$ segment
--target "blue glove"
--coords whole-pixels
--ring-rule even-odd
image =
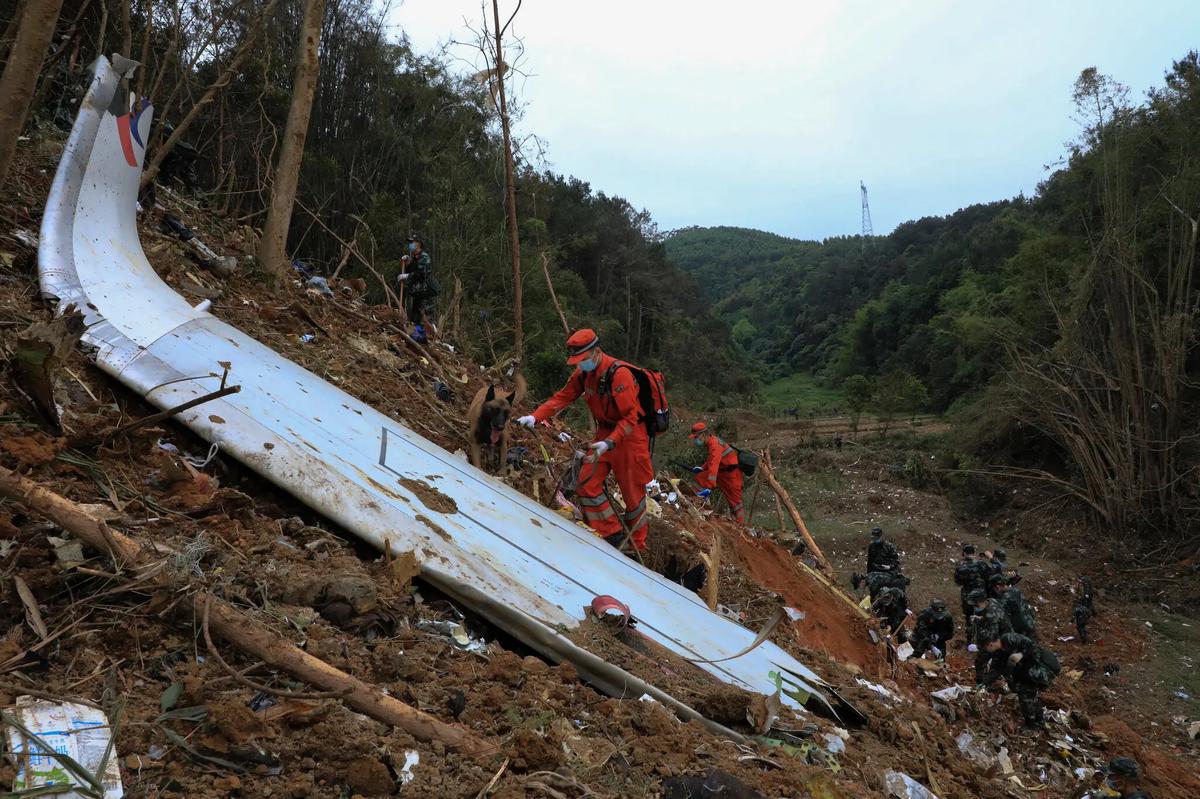
[[[703,470],[701,466],[693,466],[695,467],[691,467],[690,471],[694,474],[698,474],[702,472]]]
[[[706,498],[710,496],[713,490],[705,488],[695,494],[697,496],[702,498]]]

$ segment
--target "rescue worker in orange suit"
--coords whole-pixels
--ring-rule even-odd
[[[732,515],[737,522],[744,523],[745,519],[743,500],[743,475],[738,463],[738,452],[716,435],[708,431],[705,422],[698,422],[692,426],[689,438],[696,446],[706,447],[707,453],[705,464],[701,467],[693,467],[692,471],[696,480],[705,491],[699,492],[704,496],[714,488],[718,488],[726,498]]]
[[[633,547],[645,550],[648,520],[646,512],[645,485],[653,479],[654,471],[649,448],[649,437],[640,403],[638,382],[629,368],[618,368],[624,363],[601,351],[597,334],[591,328],[575,331],[567,340],[567,364],[577,367],[564,386],[530,415],[520,417],[517,422],[530,428],[558,414],[582,394],[595,421],[595,439],[580,470],[576,493],[585,521],[596,533],[615,546],[623,544],[623,532],[620,521],[604,490],[605,480],[611,471],[614,475],[626,507],[624,517]],[[615,363],[619,367],[611,372],[611,386],[604,380]]]

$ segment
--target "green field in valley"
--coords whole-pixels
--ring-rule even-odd
[[[831,415],[836,407],[841,414],[846,412],[845,403],[839,390],[819,383],[812,375],[805,373],[797,373],[774,381],[764,386],[761,392],[761,399],[763,403],[778,410],[797,408],[801,415],[807,415],[811,411],[818,415]]]

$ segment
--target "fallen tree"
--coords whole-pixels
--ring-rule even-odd
[[[188,595],[179,605],[188,618],[205,620],[207,630],[246,653],[262,660],[268,665],[335,696],[355,710],[383,723],[398,727],[421,741],[439,741],[466,754],[486,754],[497,750],[497,746],[484,741],[462,727],[446,723],[390,696],[378,687],[352,676],[305,652],[220,599],[206,592],[196,592]],[[118,573],[139,572],[143,578],[158,570],[150,579],[166,586],[172,585],[171,576],[161,568],[162,559],[154,548],[114,530],[70,500],[0,465],[0,495],[19,502],[62,527],[91,548],[107,554],[117,567]]]

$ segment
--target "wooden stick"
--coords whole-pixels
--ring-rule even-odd
[[[258,625],[248,616],[216,597],[188,592],[179,604],[191,618],[207,618],[212,632],[240,650],[302,681],[326,691],[339,692],[348,706],[376,720],[402,729],[422,741],[438,740],[467,754],[481,754],[495,751],[494,747],[460,726],[445,723],[384,693],[380,688],[346,673],[303,651],[274,632]],[[137,540],[116,531],[105,531],[106,525],[73,502],[0,465],[0,495],[17,501],[69,531],[86,544],[134,567],[145,568],[154,566],[153,550]],[[165,572],[155,579],[164,587],[171,588],[170,575]]]
[[[716,610],[719,596],[719,571],[721,559],[722,534],[719,525],[711,525],[710,528],[713,534],[713,544],[705,563],[707,572],[706,582],[704,589],[706,602],[710,610]]]
[[[330,279],[331,284],[337,280],[342,270],[348,262],[350,256],[357,243],[356,240],[351,240],[351,242],[343,248],[343,253]]]
[[[778,483],[768,462],[763,472],[764,478],[775,493],[777,498],[787,510],[800,534],[822,570],[832,577],[835,577],[835,573],[809,532],[801,516],[784,488]]]
[[[193,399],[168,409],[155,413],[119,427],[98,434],[79,436],[72,439],[68,442],[68,448],[89,448],[94,447],[121,434],[162,421],[204,403],[237,393],[241,390],[239,385],[222,387],[216,391]]]
[[[773,495],[779,528],[781,533],[787,529],[787,524],[785,519],[781,502],[777,493]],[[765,460],[768,470],[771,466],[771,460],[769,448],[765,450]]]
[[[761,478],[756,478],[755,482],[755,486],[747,517],[747,526],[752,525],[755,510],[763,482]],[[764,459],[760,454],[760,461]]]

